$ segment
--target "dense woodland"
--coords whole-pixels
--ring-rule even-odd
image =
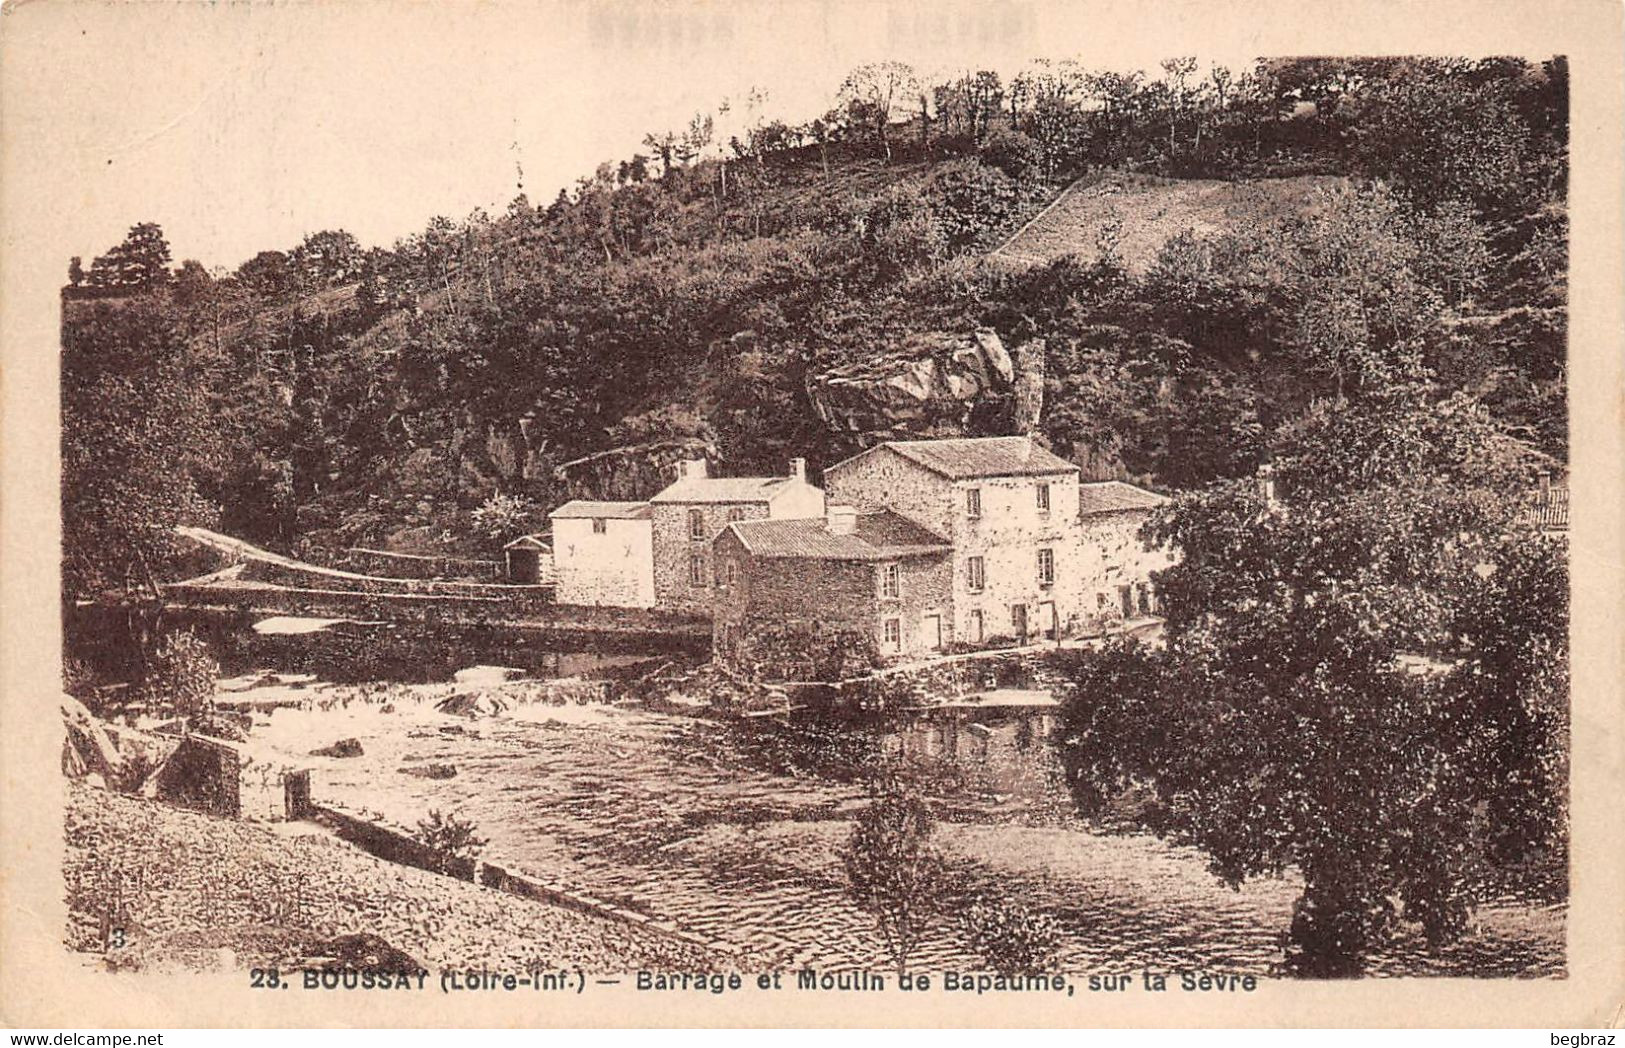
[[[1523,494],[1566,461],[1567,73],[1565,61],[1283,59],[1201,74],[1194,59],[1171,59],[1152,78],[1041,62],[1012,80],[976,70],[930,83],[896,62],[861,67],[838,86],[829,111],[798,125],[761,119],[758,95],[646,137],[643,152],[602,166],[543,207],[519,195],[503,214],[440,218],[390,248],[365,248],[343,230],[322,231],[224,272],[172,259],[161,229],[145,223],[88,267],[75,258],[63,296],[64,591],[70,599],[141,588],[186,569],[167,527],[199,522],[296,554],[358,544],[489,553],[565,497],[649,495],[660,480],[653,468],[702,450],[725,472],[779,471],[793,454],[819,467],[855,450],[862,436],[826,425],[811,392],[832,369],[913,351],[921,338],[991,329],[1014,348],[1041,339],[1046,367],[1041,437],[1098,476],[1129,476],[1179,496],[1150,526],[1185,558],[1157,581],[1168,614],[1166,647],[1119,646],[1074,666],[1060,754],[1083,812],[1140,793],[1145,826],[1201,847],[1226,881],[1296,869],[1306,885],[1286,941],[1287,965],[1307,975],[1354,975],[1397,923],[1418,923],[1441,949],[1461,935],[1476,901],[1505,888],[1563,894],[1567,795],[1567,565],[1561,545],[1517,525]],[[1242,180],[1334,175],[1310,205],[1283,216],[1169,237],[1148,267],[1124,266],[1108,229],[1090,255],[1027,268],[993,263],[987,253],[1073,181],[1112,176]],[[963,425],[970,434],[998,432],[1006,417],[988,410]],[[1254,479],[1264,466],[1275,481],[1273,502]]]
[[[859,68],[840,85],[831,110],[799,126],[761,120],[757,95],[645,139],[645,152],[600,167],[543,207],[518,196],[503,214],[440,218],[389,248],[365,248],[344,230],[317,231],[286,250],[265,250],[230,273],[171,259],[161,229],[145,223],[88,267],[75,258],[64,294],[64,452],[69,588],[95,592],[162,569],[172,549],[149,525],[201,519],[280,550],[380,543],[484,552],[567,496],[633,494],[656,479],[633,471],[702,449],[726,472],[778,471],[792,454],[820,466],[854,451],[855,437],[824,427],[809,405],[808,385],[832,366],[896,352],[914,335],[993,327],[1009,345],[1042,337],[1049,357],[1043,436],[1092,470],[1180,490],[1253,472],[1286,426],[1321,398],[1348,399],[1402,381],[1472,396],[1527,445],[1559,460],[1565,455],[1566,65],[1558,61],[1290,60],[1198,76],[1194,59],[1177,59],[1156,79],[1043,62],[1008,82],[982,71],[928,84],[896,62]],[[1174,236],[1148,271],[1132,274],[1105,256],[1022,271],[983,263],[982,254],[1075,178],[1125,170],[1180,177],[1259,179],[1307,172],[1349,176],[1345,188],[1291,219],[1205,236]],[[609,474],[557,468],[620,447],[649,452],[606,458]]]

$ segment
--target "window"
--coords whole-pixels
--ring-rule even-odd
[[[725,582],[727,586],[731,587],[737,584],[738,580],[738,565],[736,561],[730,559],[726,564],[725,573]]]
[[[1047,483],[1039,483],[1036,488],[1036,502],[1037,508],[1040,512],[1047,513],[1051,509],[1050,500],[1050,485]]]
[[[1041,586],[1048,586],[1053,585],[1055,578],[1055,570],[1053,549],[1044,548],[1037,551],[1037,573],[1038,581]]]
[[[592,521],[592,530],[594,534],[606,534],[607,530],[607,520],[603,518],[594,518]]]
[[[901,640],[900,619],[892,618],[884,621],[883,629],[885,646],[892,651],[898,651],[901,647]]]
[[[689,533],[692,540],[703,541],[706,537],[705,521],[703,511],[699,509],[690,509],[688,513]]]
[[[968,631],[968,639],[973,643],[981,643],[984,638],[984,631],[983,614],[981,610],[977,609],[969,612]]]
[[[745,520],[745,511],[743,507],[731,507],[727,513],[727,521],[731,523]]]
[[[980,556],[968,557],[966,562],[967,572],[967,588],[973,592],[979,592],[983,590],[985,585],[985,577],[984,558]]]
[[[966,498],[966,508],[967,516],[974,520],[981,517],[981,509],[980,488],[970,488],[965,490]]]
[[[894,599],[900,597],[900,570],[898,564],[887,564],[882,566],[880,573],[880,592],[882,598]]]
[[[704,553],[691,553],[690,564],[690,582],[693,587],[702,588],[706,587],[706,559]]]

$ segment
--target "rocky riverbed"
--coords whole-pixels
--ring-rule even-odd
[[[349,737],[360,741],[362,757],[311,759],[315,793],[409,826],[433,809],[470,819],[489,842],[488,859],[668,922],[775,966],[876,967],[885,963],[872,920],[847,898],[839,851],[866,796],[856,776],[840,774],[842,756],[865,749],[850,738],[825,753],[759,727],[599,703],[510,701],[499,715],[453,716],[435,710],[450,685],[298,710],[278,709],[254,729],[256,738],[297,754]],[[1006,766],[983,782],[1018,783],[1034,797],[985,793],[937,799],[952,812],[935,836],[950,873],[937,919],[915,958],[925,969],[981,965],[952,916],[978,894],[1016,897],[1055,917],[1065,933],[1060,961],[1068,971],[1179,970],[1273,971],[1299,886],[1295,878],[1261,879],[1231,891],[1210,874],[1200,853],[1140,833],[1102,833],[1066,814],[1065,804],[1044,803],[1043,746],[1031,743],[1001,757],[998,737],[968,749],[968,764],[994,758]],[[1430,955],[1417,937],[1406,937],[1373,964],[1379,974],[1552,975],[1563,970],[1563,909],[1506,898],[1480,909],[1473,933],[1453,951]],[[455,767],[451,778],[401,773],[428,766]]]

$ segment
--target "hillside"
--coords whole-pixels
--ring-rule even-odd
[[[1088,263],[1100,261],[1104,248],[1111,247],[1127,271],[1141,275],[1154,263],[1167,241],[1184,232],[1203,238],[1270,228],[1284,219],[1312,214],[1325,192],[1347,186],[1348,179],[1330,176],[1306,176],[1239,181],[1200,179],[1181,180],[1106,171],[1081,178],[1056,195],[1039,215],[987,255],[990,260],[1024,267],[1043,266],[1071,255]]]
[[[729,142],[654,136],[654,153],[604,165],[543,207],[520,196],[502,213],[439,218],[388,248],[364,248],[343,230],[320,231],[289,250],[267,250],[223,278],[190,259],[173,271],[161,230],[145,223],[64,289],[64,465],[70,589],[166,572],[177,552],[162,539],[176,524],[214,527],[284,554],[354,545],[488,557],[504,538],[544,525],[546,509],[570,497],[643,498],[662,486],[677,459],[704,453],[718,474],[780,473],[794,456],[815,470],[889,435],[997,434],[1031,428],[1094,477],[1131,477],[1170,490],[1252,473],[1282,431],[1313,402],[1404,379],[1476,396],[1521,437],[1559,459],[1565,452],[1566,174],[1562,63],[1540,65],[1375,63],[1354,81],[1322,63],[1262,65],[1221,98],[1146,82],[1101,108],[1081,103],[1102,82],[1083,77],[1063,108],[999,90],[968,116],[958,83],[946,85],[927,121],[897,113],[883,126],[858,104],[794,127],[773,123]],[[980,363],[994,343],[1015,363],[1009,378]]]

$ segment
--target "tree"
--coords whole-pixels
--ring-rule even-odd
[[[1293,311],[1293,339],[1305,371],[1321,379],[1328,390],[1340,398],[1420,378],[1422,338],[1438,320],[1441,301],[1420,275],[1424,256],[1398,199],[1382,186],[1327,192],[1310,215],[1290,220],[1277,240],[1286,248],[1278,257],[1279,279]]]
[[[204,372],[162,296],[143,296],[121,301],[93,300],[65,304],[62,340],[62,498],[65,596],[89,598],[111,588],[148,588],[188,551],[173,531],[175,524],[211,524],[219,511],[200,491],[200,482],[214,475],[222,462],[206,391],[199,379]]]
[[[288,261],[301,284],[311,290],[347,283],[358,276],[365,253],[353,235],[343,230],[327,230],[308,235],[290,255]]]
[[[207,302],[213,288],[214,280],[200,262],[192,259],[184,261],[176,273],[172,293],[176,304],[187,311],[198,308]]]
[[[1151,791],[1150,826],[1202,848],[1227,884],[1295,868],[1305,883],[1288,932],[1287,966],[1317,978],[1358,974],[1365,958],[1401,921],[1420,924],[1432,943],[1448,943],[1486,883],[1483,856],[1561,847],[1566,692],[1566,568],[1552,544],[1510,530],[1516,506],[1505,497],[1529,478],[1524,452],[1462,395],[1437,400],[1409,387],[1363,404],[1327,404],[1277,441],[1276,502],[1244,480],[1182,498],[1148,527],[1148,540],[1178,546],[1183,559],[1155,578],[1168,618],[1165,650],[1125,643],[1079,660],[1064,714],[1061,757],[1079,807],[1092,813],[1129,785]],[[1406,672],[1416,659],[1429,673]]]
[[[236,272],[237,279],[260,296],[268,298],[280,297],[291,291],[295,284],[294,270],[287,255],[280,251],[262,251],[241,265]]]
[[[92,286],[128,292],[144,291],[166,284],[170,277],[168,266],[171,260],[170,248],[159,225],[148,222],[132,226],[124,241],[93,262],[88,281]]]
[[[1516,110],[1509,79],[1503,77],[1475,80],[1454,64],[1430,62],[1401,67],[1357,96],[1352,114],[1354,161],[1365,174],[1388,180],[1425,209],[1449,199],[1469,201],[1491,220],[1502,220],[1525,207],[1531,192],[1531,133],[1524,119]]]
[[[1168,132],[1168,157],[1170,161],[1176,156],[1176,130],[1179,122],[1190,107],[1191,100],[1188,82],[1198,63],[1193,55],[1163,60],[1160,64],[1166,76],[1163,84]]]
[[[674,161],[682,141],[682,135],[675,131],[668,131],[648,133],[643,140],[643,145],[650,149],[661,162],[661,178],[668,178],[674,166]]]
[[[889,772],[874,785],[870,804],[857,818],[843,856],[849,893],[856,904],[875,918],[888,956],[900,975],[906,972],[908,958],[917,946],[935,909],[940,879],[940,860],[930,842],[935,826],[928,808],[912,787],[899,776]]]
[[[899,61],[885,61],[860,66],[848,75],[839,89],[838,98],[854,125],[863,128],[881,148],[888,162],[893,158],[889,130],[895,109],[903,100],[914,98],[919,92],[917,79],[911,67]]]

